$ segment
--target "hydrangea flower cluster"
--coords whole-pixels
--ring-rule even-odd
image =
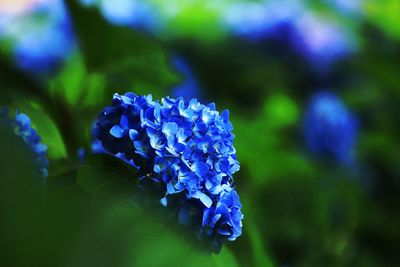
[[[22,139],[33,153],[33,163],[37,166],[40,173],[43,177],[48,177],[48,160],[46,155],[47,151],[47,146],[41,143],[41,138],[38,134],[35,129],[32,128],[30,118],[25,114],[17,112],[15,118],[9,118],[9,112],[7,108],[1,108],[0,113],[0,125],[12,130],[18,136]]]
[[[188,102],[181,98],[163,98],[161,102],[153,101],[151,96],[138,96],[132,93],[128,93],[124,95],[114,94],[112,106],[106,107],[100,114],[93,131],[95,142],[96,151],[104,151],[116,156],[135,167],[143,174],[142,179],[150,178],[165,187],[165,196],[161,201],[163,205],[169,206],[169,199],[178,197],[195,204],[202,214],[202,219],[199,224],[199,235],[209,239],[216,244],[221,244],[226,240],[234,240],[241,235],[242,220],[241,205],[237,194],[234,188],[233,173],[239,170],[239,164],[236,158],[236,153],[233,143],[234,136],[232,132],[233,127],[229,120],[229,114],[227,110],[219,114],[214,103],[204,106],[194,99]],[[180,219],[187,217],[186,209],[181,209],[179,216],[180,222],[185,223]]]
[[[308,146],[315,153],[332,157],[344,163],[350,163],[352,160],[352,154],[354,145],[356,141],[357,131],[357,121],[353,115],[341,101],[337,96],[329,92],[320,92],[312,97],[305,116],[305,135]]]

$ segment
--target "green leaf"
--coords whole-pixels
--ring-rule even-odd
[[[151,38],[143,33],[135,31],[127,27],[114,26],[105,21],[97,9],[83,8],[71,0],[67,2],[76,32],[80,41],[80,48],[84,57],[84,62],[88,69],[89,73],[94,72],[100,73],[104,75],[108,83],[107,89],[111,93],[122,93],[128,90],[134,91],[139,94],[145,94],[152,93],[155,97],[159,98],[168,94],[169,87],[178,81],[178,76],[172,71],[167,54],[163,46],[156,40]]]
[[[252,252],[253,250],[254,265],[257,266],[270,267],[274,267],[274,265],[269,257],[266,255],[264,247],[262,240],[261,235],[258,231],[254,223],[249,223],[248,227],[248,231],[249,237],[253,248]]]
[[[269,127],[274,128],[280,128],[294,125],[297,121],[299,116],[299,112],[298,108],[292,99],[287,96],[283,94],[277,94],[270,96],[264,105],[264,114],[265,122]]]
[[[373,22],[390,36],[393,38],[400,39],[400,22],[399,24],[400,1],[396,0],[381,0],[379,1],[367,1],[366,3],[365,12],[367,19]]]
[[[158,266],[178,266],[184,262],[186,266],[222,266],[224,260],[231,266],[236,267],[233,255],[223,251],[219,264],[215,265],[212,257],[196,250],[193,246],[187,244],[187,239],[180,235],[180,231],[174,230],[175,226],[170,224],[170,218],[158,210],[129,204],[124,198],[130,195],[136,186],[137,175],[130,166],[111,156],[105,155],[90,156],[85,165],[79,169],[77,176],[77,185],[87,193],[98,197],[96,202],[104,206],[100,214],[98,210],[98,217],[92,231],[94,236],[104,241],[110,239],[116,246],[120,246],[126,252],[118,260],[119,266],[137,266],[141,267]],[[80,250],[86,251],[93,245],[91,241],[83,241],[79,243],[81,249],[76,249],[77,253],[81,254]],[[87,259],[87,255],[82,255]],[[111,258],[106,256],[106,260]]]
[[[84,96],[86,87],[85,89],[84,85],[85,77],[87,74],[86,68],[82,59],[82,57],[79,53],[75,53],[72,57],[68,58],[58,76],[51,80],[50,81],[50,91],[54,94],[61,94],[70,105],[77,105],[78,101]]]
[[[42,139],[42,143],[48,147],[48,159],[61,159],[66,157],[67,153],[65,145],[59,130],[52,119],[47,115],[45,111],[39,103],[31,101],[32,102],[18,102],[14,104],[18,111],[26,114],[30,117],[33,128],[37,130]]]
[[[29,97],[31,99],[37,99],[41,96],[46,93],[46,88],[40,84],[36,82],[29,77],[22,71],[15,68],[10,60],[0,55],[0,86],[1,90],[0,101],[0,105],[4,105],[8,106],[9,104],[17,99],[25,98]]]
[[[95,155],[88,158],[86,164],[79,169],[77,175],[77,185],[86,192],[93,195],[108,195],[117,197],[129,195],[136,187],[138,180],[138,176],[133,167],[127,165],[117,158],[107,155]]]
[[[251,206],[249,200],[248,202],[248,197],[245,196],[241,198],[244,207],[243,211],[245,215],[245,232],[248,236],[250,243],[252,247],[252,252],[253,262],[254,266],[272,267],[276,266],[275,265],[267,254],[266,249],[263,242],[262,235],[258,229],[254,218],[256,218],[254,215],[255,207]]]
[[[214,262],[216,267],[223,267],[227,266],[232,267],[239,267],[239,264],[238,264],[234,255],[228,248],[224,247],[218,255],[213,254],[212,256],[213,262]]]
[[[266,102],[263,115],[252,119],[245,119],[233,114],[232,118],[232,122],[235,128],[234,132],[236,136],[235,141],[238,157],[242,165],[249,173],[250,178],[255,186],[265,183],[272,179],[279,179],[283,176],[295,177],[298,176],[308,176],[312,174],[313,170],[310,163],[295,147],[294,141],[290,134],[296,126],[299,117],[296,105],[289,99],[280,95],[276,95]]]

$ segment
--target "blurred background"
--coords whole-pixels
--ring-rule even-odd
[[[0,231],[3,266],[182,266],[256,266],[287,267],[318,266],[400,266],[400,80],[400,0],[169,0],[0,0],[0,105],[27,114],[48,150],[49,174],[47,181],[50,192],[45,201],[35,173],[26,161],[24,150],[14,136],[1,133],[1,158]],[[188,245],[188,238],[172,227],[160,223],[163,217],[151,211],[134,208],[104,193],[95,201],[75,186],[80,176],[101,176],[106,182],[131,171],[119,166],[112,167],[83,164],[90,151],[92,123],[102,108],[111,103],[113,93],[124,93],[129,91],[142,95],[152,94],[156,100],[166,96],[198,99],[203,103],[216,102],[218,110],[229,109],[234,127],[235,145],[241,168],[235,178],[244,213],[242,237],[226,245],[219,255],[205,253]]]

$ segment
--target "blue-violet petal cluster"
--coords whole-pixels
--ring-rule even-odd
[[[166,191],[165,196],[162,200],[163,205],[169,206],[169,198],[182,197],[184,201],[193,200],[202,214],[202,218],[199,223],[199,234],[219,244],[226,240],[234,240],[241,235],[242,221],[241,205],[237,194],[234,188],[233,174],[239,170],[239,163],[236,158],[236,151],[233,145],[234,136],[232,133],[233,127],[229,120],[229,112],[226,110],[220,114],[213,103],[206,106],[193,99],[187,102],[182,98],[163,98],[161,102],[153,101],[151,96],[138,96],[132,93],[128,93],[124,95],[115,94],[111,106],[105,108],[100,114],[93,130],[95,151],[109,153],[114,155],[135,167],[142,173],[143,179],[150,178],[164,186]],[[180,216],[183,218],[187,217],[181,211]]]
[[[15,118],[9,118],[9,112],[7,108],[1,108],[0,113],[0,125],[7,128],[12,130],[16,135],[20,137],[33,153],[34,155],[33,159],[35,166],[37,166],[41,175],[44,177],[48,177],[48,167],[47,150],[47,146],[41,143],[41,138],[38,134],[35,129],[32,128],[30,118],[25,114],[16,112]]]

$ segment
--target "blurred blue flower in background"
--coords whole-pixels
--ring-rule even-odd
[[[94,138],[94,149],[99,152],[103,149],[108,153],[114,155],[135,167],[142,173],[142,179],[150,178],[165,187],[165,197],[160,201],[163,205],[168,206],[170,197],[181,198],[183,202],[191,201],[193,208],[202,211],[203,224],[196,222],[194,226],[201,225],[199,231],[214,243],[221,245],[224,241],[237,239],[241,232],[241,220],[243,216],[240,212],[241,206],[236,192],[232,191],[234,186],[233,173],[239,170],[239,163],[236,158],[236,151],[233,145],[233,127],[229,120],[229,114],[227,110],[220,114],[213,103],[206,106],[201,104],[195,99],[186,102],[183,98],[174,99],[170,98],[163,98],[161,103],[153,101],[151,96],[138,96],[132,93],[128,93],[124,95],[114,94],[112,106],[106,107],[100,114],[93,132]],[[189,209],[180,210],[180,222],[187,222],[186,218],[191,217],[184,212]]]
[[[356,47],[356,43],[351,34],[341,25],[324,17],[318,17],[316,13],[309,10],[300,1],[274,1],[254,2],[237,2],[229,5],[224,15],[227,29],[235,35],[245,38],[252,41],[269,40],[277,40],[287,44],[310,62],[314,64],[319,68],[330,64],[354,51]]]
[[[7,128],[12,130],[17,136],[19,136],[33,153],[33,158],[32,156],[33,163],[38,169],[40,173],[43,177],[48,177],[48,171],[47,146],[41,143],[41,138],[38,134],[35,129],[32,128],[30,118],[25,114],[16,112],[15,118],[9,118],[9,110],[6,108],[0,108],[0,125]]]
[[[355,15],[362,13],[364,2],[364,0],[325,0],[325,2],[337,10],[344,14]]]
[[[194,98],[198,99],[202,99],[201,90],[197,81],[192,71],[182,57],[174,56],[172,58],[172,64],[174,68],[178,71],[178,73],[182,75],[182,82],[178,85],[173,87],[171,91],[171,96],[175,98],[182,97],[187,100],[188,99]]]
[[[132,27],[137,29],[141,29],[145,30],[149,32],[156,33],[161,24],[160,23],[160,16],[156,16],[156,11],[147,1],[139,0],[80,0],[81,3],[86,6],[98,6],[100,11],[104,18],[112,24]]]
[[[227,8],[223,15],[224,23],[227,30],[235,35],[243,37],[255,41],[276,36],[282,33],[282,27],[289,27],[296,18],[296,17],[300,16],[304,8],[302,4],[297,1],[277,1],[252,2],[235,2],[227,6]]]
[[[216,1],[214,5],[206,1],[203,6],[210,5],[210,9],[217,15],[218,27],[224,28],[224,34],[238,36],[251,41],[260,41],[277,40],[285,43],[292,49],[318,68],[328,66],[336,61],[353,52],[356,48],[356,41],[353,37],[354,33],[351,28],[347,27],[338,20],[334,21],[331,17],[323,15],[319,16],[317,11],[311,9],[308,5],[300,1],[288,0],[265,0],[260,2],[238,1]],[[141,0],[79,0],[85,5],[94,5],[98,7],[105,18],[112,24],[125,25],[137,29],[141,29],[163,37],[163,31],[167,31],[182,14],[183,7],[190,6],[190,3],[180,2],[174,2],[169,5],[157,4]],[[325,0],[331,5],[337,6],[338,9],[354,10],[361,9],[359,1],[353,0],[347,2],[339,0]]]
[[[293,44],[309,61],[319,67],[326,66],[340,59],[354,51],[356,47],[355,40],[353,40],[351,36],[342,26],[338,24],[318,16],[312,13],[308,12],[297,18],[297,19],[294,23],[296,30],[300,39],[297,43]]]
[[[23,6],[17,9],[13,7],[13,4],[8,4],[7,9],[5,5],[0,5],[0,37],[0,42],[11,44],[11,49],[17,65],[24,70],[36,74],[48,74],[61,63],[65,58],[69,56],[76,47],[75,40],[72,28],[65,6],[61,0],[48,1],[44,0],[38,1],[24,1],[19,4]]]
[[[347,164],[352,162],[354,158],[354,146],[357,140],[357,121],[353,115],[336,95],[329,92],[321,92],[314,95],[310,101],[305,116],[305,136],[307,144],[310,150],[317,154],[325,156],[329,158],[333,158],[343,163]]]

